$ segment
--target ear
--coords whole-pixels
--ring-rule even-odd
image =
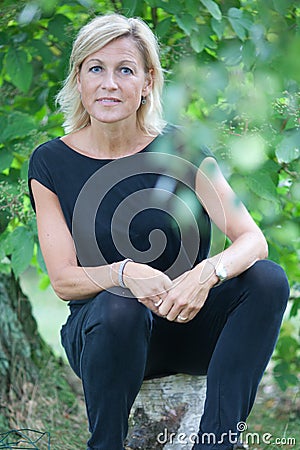
[[[153,82],[154,76],[153,77],[154,71],[153,69],[150,69],[148,73],[146,74],[145,79],[144,87],[142,91],[143,96],[147,97],[146,96],[151,92],[153,86]]]
[[[77,88],[80,94],[81,94],[81,84],[80,75],[80,71],[79,68],[76,75],[77,87]]]

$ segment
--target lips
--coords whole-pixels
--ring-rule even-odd
[[[109,97],[104,97],[102,98],[97,99],[97,103],[98,102],[102,104],[114,104],[122,102],[117,98]]]

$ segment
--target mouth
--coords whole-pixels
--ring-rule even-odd
[[[97,102],[106,105],[112,105],[117,104],[121,102],[118,98],[108,97],[105,97],[97,99]]]

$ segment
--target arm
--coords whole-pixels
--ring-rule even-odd
[[[64,218],[57,196],[37,181],[32,179],[31,186],[35,201],[39,241],[53,289],[60,298],[67,301],[93,297],[101,291],[118,285],[118,278],[119,262],[108,265],[93,267],[80,267],[77,263],[75,245]],[[164,292],[171,283],[168,277],[156,270],[143,264],[127,263],[135,267],[135,276],[128,280],[126,284],[133,294],[139,298],[143,298],[146,304],[157,313],[157,307],[152,305],[159,300],[159,292]]]
[[[217,164],[213,158],[206,158],[201,165],[197,175],[196,190],[198,197],[212,220],[223,233],[229,238],[232,243],[228,248],[219,254],[210,258],[210,260],[215,266],[221,261],[226,269],[229,278],[233,277],[238,275],[254,264],[257,260],[266,258],[268,253],[267,244],[265,237],[253,220],[245,207],[233,191],[224,177]]]
[[[221,172],[214,158],[207,157],[202,163],[197,174],[196,185],[196,194],[212,220],[225,235],[231,240],[232,244],[222,252],[203,261],[194,268],[174,281],[174,288],[170,290],[169,294],[159,309],[159,312],[170,320],[175,320],[179,314],[191,320],[202,307],[211,288],[218,282],[218,278],[215,274],[214,269],[221,261],[226,270],[228,279],[237,276],[259,260],[267,257],[267,244],[265,238],[242,203],[238,199]]]

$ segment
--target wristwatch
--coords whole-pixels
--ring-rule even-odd
[[[219,263],[215,268],[215,273],[219,280],[219,281],[215,286],[219,285],[224,282],[227,278],[227,272],[223,264],[221,263]]]

